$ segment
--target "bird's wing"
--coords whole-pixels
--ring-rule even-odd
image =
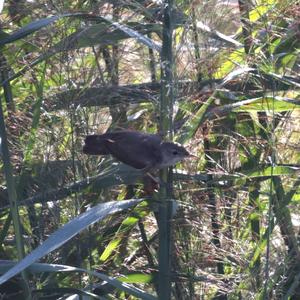
[[[116,158],[122,162],[131,166],[138,169],[142,169],[150,167],[160,162],[161,158],[160,148],[161,138],[157,135],[153,135],[145,134],[137,132],[126,131],[126,135],[124,132],[116,132],[108,133],[106,137],[106,146],[110,153]]]

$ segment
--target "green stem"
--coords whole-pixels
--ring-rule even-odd
[[[4,172],[6,180],[8,195],[15,234],[16,243],[18,259],[21,260],[25,255],[23,239],[21,229],[21,225],[18,208],[16,188],[11,165],[7,139],[6,129],[5,127],[3,110],[2,106],[2,102],[0,99],[0,128],[1,144],[2,156],[4,168]],[[25,272],[22,272],[22,276],[24,280],[24,293],[26,298],[31,298],[30,293],[27,277]]]
[[[172,202],[168,199],[172,198],[172,168],[168,174],[168,169],[161,170],[161,182],[168,183],[162,185],[159,192],[160,202],[158,215],[159,237],[159,260],[158,295],[160,300],[167,300],[171,299],[171,227],[171,218]],[[172,139],[172,126],[173,104],[173,64],[172,41],[173,30],[171,13],[173,4],[173,0],[166,0],[164,4],[164,16],[163,39],[161,58],[161,91],[160,114],[160,131],[163,136],[168,136],[169,139]]]

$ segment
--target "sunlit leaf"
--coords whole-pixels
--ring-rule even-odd
[[[12,277],[20,273],[21,272],[33,263],[44,256],[61,246],[81,231],[96,222],[102,219],[108,215],[127,209],[140,202],[142,200],[128,200],[126,201],[113,201],[105,203],[100,204],[94,207],[86,212],[82,214],[70,221],[51,235],[51,236],[22,260],[15,266],[2,276],[0,278],[0,284],[4,283]]]
[[[97,277],[115,287],[141,299],[148,300],[155,300],[156,298],[149,294],[133,286],[128,285],[128,283],[147,283],[151,282],[152,276],[144,274],[132,274],[120,277],[116,279],[99,272],[89,270],[75,267],[71,266],[54,264],[38,263],[32,263],[27,269],[28,272],[33,274],[46,272],[50,273],[73,272],[86,273],[92,276]],[[0,261],[0,274],[2,274],[8,270],[15,267],[19,263],[8,261]]]
[[[241,106],[233,110],[237,112],[246,111],[272,111],[277,112],[290,111],[299,110],[300,108],[300,101],[295,100],[293,99],[278,97],[270,98],[272,97],[261,97],[263,98],[258,98],[254,101],[242,104]]]
[[[153,275],[149,274],[135,273],[136,274],[131,274],[124,276],[120,277],[119,280],[123,282],[130,283],[134,283],[139,284],[137,283],[144,284],[153,282]]]
[[[126,238],[131,230],[132,230],[140,219],[144,217],[148,214],[147,209],[146,211],[147,205],[144,208],[142,204],[138,206],[131,212],[133,216],[129,216],[125,219],[124,219],[112,240],[108,244],[103,252],[100,257],[100,261],[106,261],[119,246],[121,243],[124,237]]]
[[[272,167],[270,166],[257,170],[243,172],[243,175],[249,178],[267,177],[272,176],[295,175],[300,171],[300,169],[299,167],[287,166],[276,166]]]
[[[252,10],[251,10],[249,15],[251,22],[255,22],[258,20],[271,9],[278,2],[274,0],[260,0],[259,2],[258,0],[257,6],[256,4]]]
[[[223,62],[214,75],[215,78],[222,78],[222,79],[235,69],[239,65],[244,63],[245,55],[243,48],[241,48],[239,49],[234,51],[227,56],[224,55],[222,58],[223,58]]]
[[[120,238],[114,238],[105,248],[105,249],[101,255],[99,259],[102,262],[106,261],[111,255],[118,247],[122,241],[122,239]]]

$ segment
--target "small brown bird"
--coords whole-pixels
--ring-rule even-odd
[[[122,162],[137,169],[144,169],[146,172],[159,169],[173,165],[190,155],[185,148],[172,142],[163,142],[160,136],[155,134],[149,134],[136,131],[124,131],[111,132],[100,135],[88,135],[85,139],[85,144],[83,147],[83,153],[91,155],[108,155],[110,154],[117,159]]]

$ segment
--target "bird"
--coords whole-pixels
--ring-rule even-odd
[[[124,130],[120,131],[110,132],[99,135],[95,134],[86,136],[83,148],[83,153],[89,155],[111,155],[118,160],[136,169],[139,169],[148,172],[154,171],[174,165],[190,155],[188,151],[182,146],[176,143],[163,141],[160,135],[156,134],[151,134],[138,131]]]

